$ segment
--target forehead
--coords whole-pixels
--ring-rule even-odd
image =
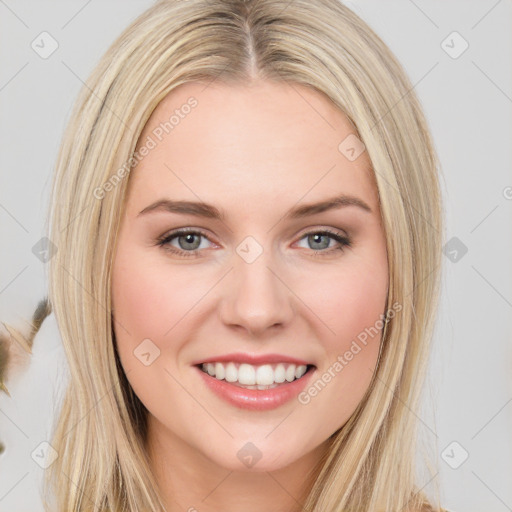
[[[356,194],[375,205],[376,195],[370,161],[365,151],[352,162],[338,147],[350,135],[355,136],[356,130],[346,116],[324,95],[306,86],[281,82],[257,81],[250,85],[236,85],[219,82],[209,84],[193,82],[181,85],[166,96],[154,110],[139,139],[138,149],[151,138],[155,144],[130,174],[130,188],[141,201],[154,200],[163,196],[217,203],[220,198],[224,203],[231,200],[234,206],[245,205],[260,198],[273,204],[295,203],[304,197],[307,203],[337,193]]]

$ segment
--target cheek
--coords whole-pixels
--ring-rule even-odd
[[[176,375],[175,361],[187,336],[187,314],[205,292],[204,286],[199,279],[194,282],[189,273],[172,270],[153,253],[135,248],[132,251],[127,243],[116,257],[113,268],[112,283],[112,301],[117,351],[126,376],[135,393],[153,415],[158,417],[165,408],[161,405],[168,403],[170,396],[178,397],[183,394],[182,388],[171,375]],[[184,417],[194,416],[193,402],[183,399]]]
[[[337,280],[333,280],[323,295],[321,312],[326,318],[326,322],[334,333],[329,339],[330,349],[336,348],[340,350],[348,349],[350,340],[354,339],[367,329],[375,325],[384,311],[387,294],[387,280],[376,272],[369,273],[362,269],[354,269],[349,273],[345,274]]]
[[[384,312],[388,290],[388,276],[387,259],[385,249],[376,245],[367,248],[359,255],[348,253],[339,265],[335,265],[315,272],[315,277],[310,275],[304,282],[305,286],[301,291],[302,296],[307,297],[307,303],[325,326],[323,339],[328,351],[347,349],[350,344],[350,340],[357,336],[367,328],[374,326]]]
[[[190,279],[190,273],[176,271],[170,272],[167,266],[148,256],[148,252],[127,249],[117,256],[114,264],[112,280],[112,295],[113,313],[115,320],[115,329],[120,355],[131,352],[145,339],[150,339],[161,349],[167,348],[162,346],[164,340],[168,340],[172,335],[168,333],[174,328],[204,293],[204,287],[199,280]]]
[[[384,253],[383,257],[370,260],[351,261],[352,264],[341,267],[338,273],[329,273],[329,279],[322,280],[324,285],[316,288],[316,293],[308,292],[308,303],[324,324],[325,337],[321,338],[325,357],[318,371],[318,378],[322,381],[311,392],[311,397],[321,395],[327,410],[333,403],[340,406],[334,410],[326,411],[326,414],[335,415],[338,421],[344,422],[363,397],[371,381],[378,357],[380,346],[382,329],[384,325],[383,319],[388,289],[388,277],[387,260]]]
[[[114,266],[112,282],[113,305],[117,316],[138,328],[142,326],[157,337],[161,337],[186,310],[198,300],[198,292],[204,288],[200,279],[193,279],[194,272],[183,270],[185,267],[174,266],[166,264],[165,256],[155,252],[136,248],[132,250],[125,250],[123,254],[117,257]]]

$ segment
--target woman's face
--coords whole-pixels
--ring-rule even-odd
[[[139,140],[137,150],[142,159],[132,172],[114,263],[112,287],[115,334],[121,362],[131,386],[149,412],[150,432],[162,448],[184,446],[201,459],[230,470],[270,471],[285,467],[317,449],[350,418],[369,386],[378,356],[382,322],[388,287],[386,243],[369,158],[346,117],[322,95],[304,86],[258,81],[251,86],[190,83],[173,90],[155,109]],[[272,389],[244,389],[239,383],[253,378],[278,384]],[[313,367],[292,383],[291,361]],[[216,377],[201,371],[200,362],[224,360],[209,367]]]

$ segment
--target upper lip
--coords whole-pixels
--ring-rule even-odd
[[[282,362],[299,365],[314,366],[313,364],[301,359],[280,354],[259,354],[239,353],[223,354],[205,359],[201,359],[191,364],[198,365],[202,363],[225,362],[235,362],[256,365],[270,364]]]

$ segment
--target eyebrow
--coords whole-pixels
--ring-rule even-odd
[[[164,198],[156,201],[139,212],[138,216],[152,212],[160,212],[162,211],[181,214],[186,214],[224,221],[225,217],[224,213],[214,206],[205,202],[177,201]],[[320,202],[307,204],[290,209],[283,218],[288,219],[297,219],[302,218],[334,209],[351,206],[355,206],[371,214],[372,210],[368,204],[362,200],[354,196],[346,195],[342,195],[327,199]]]

